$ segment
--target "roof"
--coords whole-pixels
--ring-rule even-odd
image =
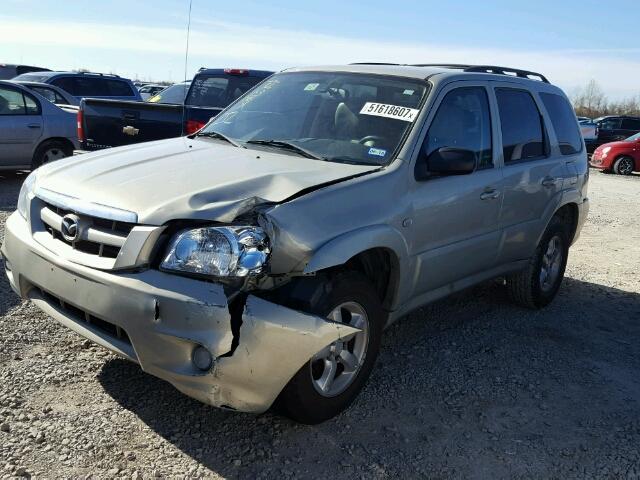
[[[115,78],[121,78],[117,75],[113,74],[106,74],[94,72],[84,72],[62,71],[34,71],[32,72],[26,72],[22,75],[29,75],[31,74],[49,78],[52,77],[62,75],[69,75],[73,76],[77,75],[80,76],[84,75],[91,76],[110,77]]]
[[[195,75],[203,74],[216,75],[224,74],[226,70],[245,70],[249,72],[249,76],[258,77],[263,77],[265,78],[274,74],[276,72],[261,70],[257,70],[249,68],[209,68],[201,67]]]
[[[536,84],[549,83],[544,75],[534,72],[506,67],[463,65],[451,64],[447,65],[423,64],[418,65],[382,63],[356,63],[348,65],[335,65],[291,68],[284,71],[289,72],[320,71],[332,72],[361,73],[396,76],[425,80],[436,75],[441,78],[468,78],[473,75],[477,78],[487,79],[488,75],[492,80],[503,81],[507,79],[525,82],[532,82]],[[538,78],[535,81],[532,77]]]

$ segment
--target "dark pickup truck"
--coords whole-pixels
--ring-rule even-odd
[[[261,81],[273,74],[273,72],[242,69],[201,69],[192,81],[183,104],[165,104],[161,103],[96,99],[85,99],[81,101],[78,117],[78,136],[82,149],[90,151],[186,135],[196,132],[228,105]]]

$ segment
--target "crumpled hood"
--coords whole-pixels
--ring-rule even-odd
[[[379,169],[375,166],[350,165],[321,161],[270,151],[238,148],[215,140],[181,138],[116,148],[95,153],[80,155],[46,165],[38,170],[38,187],[91,202],[133,212],[138,215],[138,222],[153,225],[160,225],[171,219],[203,219],[228,222],[260,203],[279,203],[304,189]]]

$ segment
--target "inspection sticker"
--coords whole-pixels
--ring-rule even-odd
[[[304,89],[306,91],[313,91],[317,89],[317,87],[321,84],[317,83],[308,83]]]
[[[360,114],[370,115],[401,120],[409,122],[413,122],[418,116],[419,110],[411,108],[379,103],[367,102],[360,111]]]

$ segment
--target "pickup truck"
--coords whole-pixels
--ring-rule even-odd
[[[166,104],[149,102],[123,101],[100,99],[82,99],[78,113],[78,137],[83,150],[92,151],[119,146],[188,135],[196,132],[232,102],[254,86],[273,74],[273,72],[242,69],[200,69],[192,81],[183,104]]]

